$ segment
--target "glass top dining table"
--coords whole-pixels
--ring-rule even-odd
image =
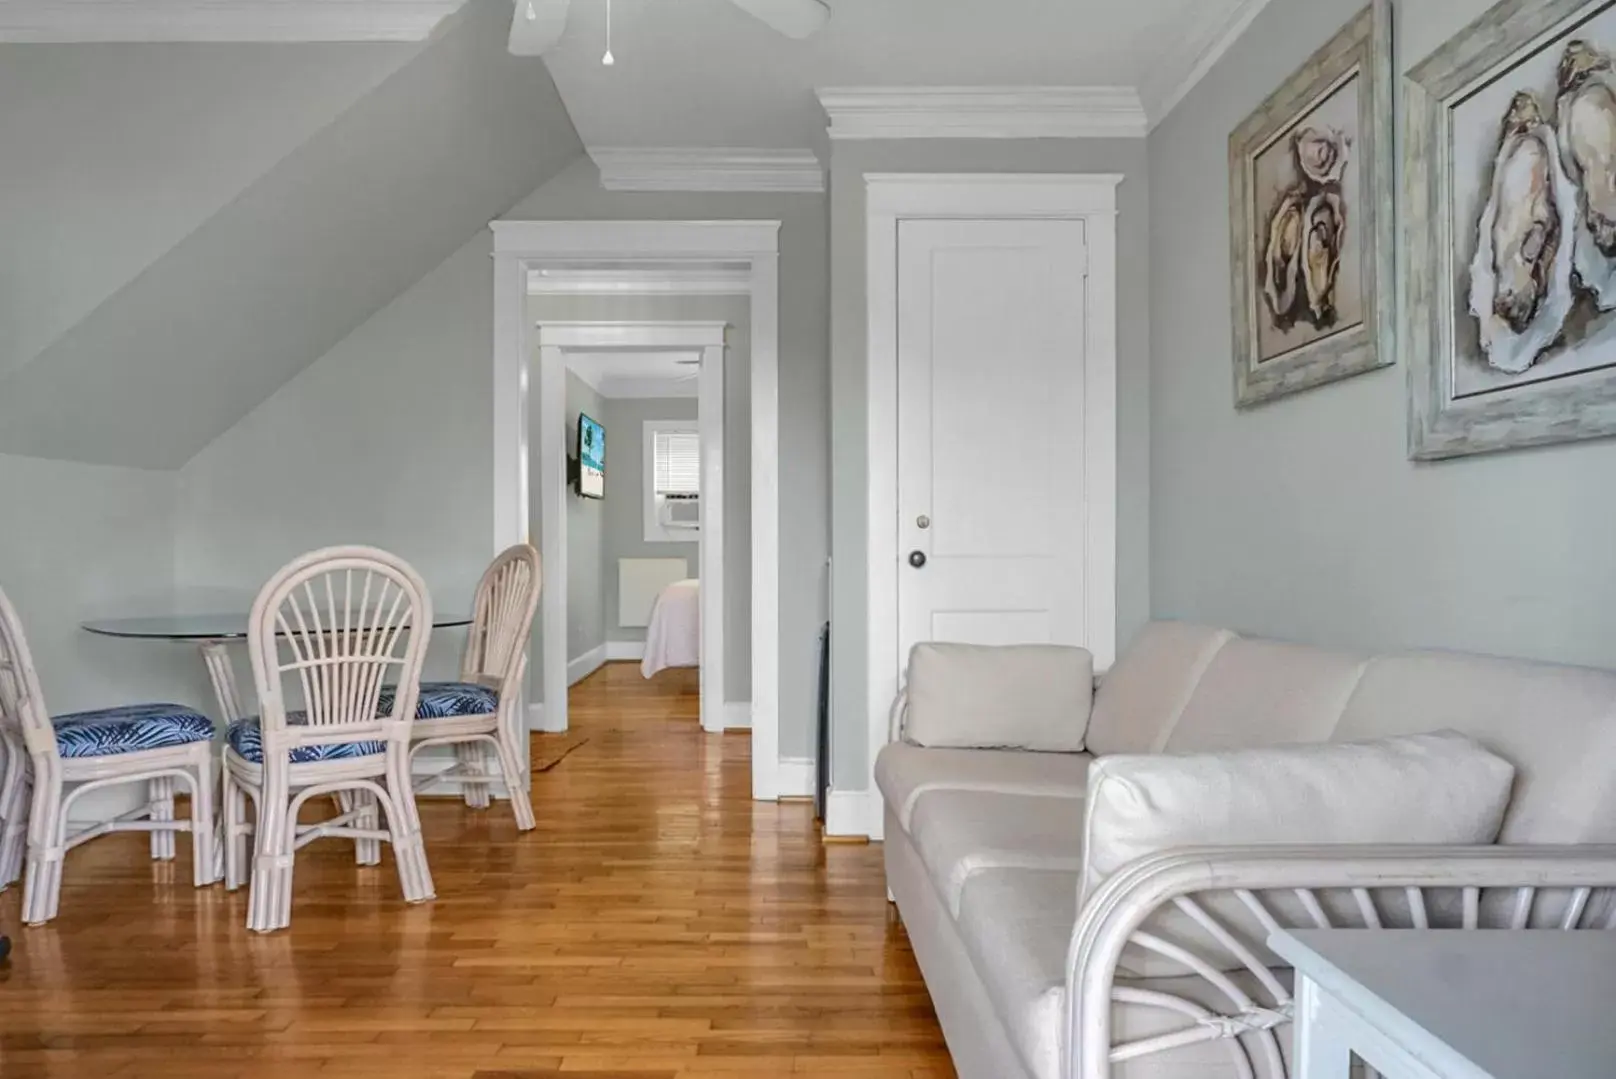
[[[82,629],[90,633],[108,637],[199,642],[239,640],[247,637],[249,615],[244,611],[210,614],[156,614],[141,616],[90,619],[81,623]],[[472,617],[463,613],[434,613],[433,627],[439,629],[471,625]]]

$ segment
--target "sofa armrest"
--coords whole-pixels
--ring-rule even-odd
[[[1234,1054],[1246,1053],[1238,1039],[1247,1034],[1261,1062],[1256,1074],[1278,1078],[1287,1074],[1272,1028],[1291,1021],[1291,995],[1207,907],[1208,894],[1235,897],[1265,928],[1302,927],[1276,915],[1263,893],[1286,893],[1298,899],[1311,922],[1305,927],[1378,928],[1424,928],[1428,896],[1437,889],[1462,894],[1462,929],[1482,925],[1482,888],[1509,892],[1509,928],[1528,926],[1541,892],[1562,894],[1565,902],[1554,922],[1561,929],[1616,927],[1616,846],[1475,846],[1354,845],[1350,846],[1270,846],[1186,848],[1147,856],[1122,868],[1101,886],[1079,912],[1066,962],[1066,1012],[1061,1073],[1065,1079],[1109,1079],[1112,1063],[1185,1045],[1227,1039]],[[1182,962],[1231,1000],[1220,1013],[1180,998],[1113,986],[1125,945],[1148,948]],[[1140,929],[1152,914],[1173,906],[1237,956],[1265,990],[1264,1000],[1249,995],[1195,953]],[[1166,1007],[1188,1018],[1188,1025],[1174,1032],[1123,1045],[1112,1045],[1111,1019],[1114,1000]],[[1369,894],[1371,890],[1399,889],[1407,898],[1407,921],[1386,925]],[[1362,917],[1346,924],[1328,917],[1321,899],[1348,896]]]

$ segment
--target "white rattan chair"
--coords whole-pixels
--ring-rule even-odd
[[[22,826],[26,821],[26,879],[21,918],[32,926],[50,921],[58,913],[64,856],[70,848],[111,832],[150,831],[152,858],[170,861],[176,854],[175,832],[193,834],[193,874],[196,887],[212,884],[214,830],[213,721],[195,710],[176,704],[149,704],[104,709],[50,718],[19,619],[7,596],[0,590],[0,737],[6,745],[6,768],[0,786],[0,884],[15,878]],[[148,801],[132,811],[68,835],[68,812],[78,799],[93,790],[130,783],[146,783]],[[174,820],[175,780],[185,781],[191,793],[191,820]]]
[[[530,634],[541,591],[540,556],[530,544],[517,544],[498,555],[483,575],[476,593],[472,624],[464,656],[460,681],[421,684],[411,756],[429,746],[455,746],[458,764],[421,780],[418,790],[446,781],[460,783],[466,806],[485,809],[490,803],[485,749],[492,747],[511,802],[519,830],[532,830],[536,824],[526,788],[521,740],[526,734],[520,707],[520,688],[526,669]]]
[[[422,579],[408,564],[383,550],[341,546],[308,553],[281,569],[260,592],[249,620],[248,641],[260,714],[231,724],[225,752],[226,884],[231,889],[241,886],[249,834],[256,836],[247,927],[264,933],[289,926],[295,851],[318,837],[352,837],[360,864],[379,863],[381,840],[392,842],[405,901],[420,903],[435,897],[409,777],[410,738],[420,673],[432,625],[431,601]],[[299,811],[308,800],[341,794],[344,810],[319,823],[299,824]],[[387,709],[378,706],[389,682],[402,686]],[[256,828],[247,819],[246,798],[256,805]],[[289,684],[302,707],[293,709],[285,693]]]

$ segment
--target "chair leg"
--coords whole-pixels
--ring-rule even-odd
[[[479,741],[468,741],[454,744],[458,764],[465,773],[475,776],[486,775],[484,744]],[[461,783],[464,802],[469,808],[486,809],[490,803],[489,783],[466,780]]]
[[[244,872],[247,856],[246,821],[246,794],[226,766],[223,777],[222,807],[224,818],[225,887],[230,891],[238,890],[244,882]]]
[[[29,839],[22,919],[26,925],[42,925],[56,917],[59,907],[62,865],[65,852],[65,815],[62,811],[62,785],[59,775],[36,776],[29,818]]]
[[[360,811],[354,822],[355,827],[367,830],[379,830],[381,813],[376,797],[369,791],[357,789],[345,792],[349,797],[350,805]],[[355,863],[362,866],[375,866],[381,863],[381,840],[369,838],[355,839]]]
[[[290,811],[290,795],[284,776],[275,776],[273,767],[265,767],[265,783],[259,791],[258,818],[255,855],[249,890],[248,929],[258,932],[270,932],[289,926],[295,832],[295,824]]]
[[[519,832],[533,830],[536,825],[530,792],[525,786],[521,760],[514,745],[502,730],[496,737],[497,754]]]
[[[196,770],[196,785],[191,797],[191,823],[193,854],[193,874],[195,887],[205,887],[219,881],[216,844],[220,839],[217,812],[214,804],[215,784],[213,773],[213,758],[211,752],[204,752],[198,755]]]
[[[148,806],[150,820],[154,822],[171,822],[175,819],[174,780],[170,775],[148,780]],[[150,832],[151,859],[156,860],[173,860],[176,856],[176,845],[175,832],[171,829],[161,829]]]
[[[385,786],[388,795],[380,800],[387,816],[404,898],[409,903],[424,902],[435,898],[435,890],[428,863],[410,775],[407,752],[390,752]]]
[[[21,749],[9,744],[3,777],[0,781],[0,891],[21,877],[27,837],[28,806],[30,794],[29,773],[29,761]]]

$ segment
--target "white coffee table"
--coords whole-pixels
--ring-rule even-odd
[[[1299,930],[1277,932],[1269,945],[1297,969],[1294,1079],[1348,1079],[1353,1054],[1390,1079],[1609,1079],[1616,1074],[1616,931]]]

